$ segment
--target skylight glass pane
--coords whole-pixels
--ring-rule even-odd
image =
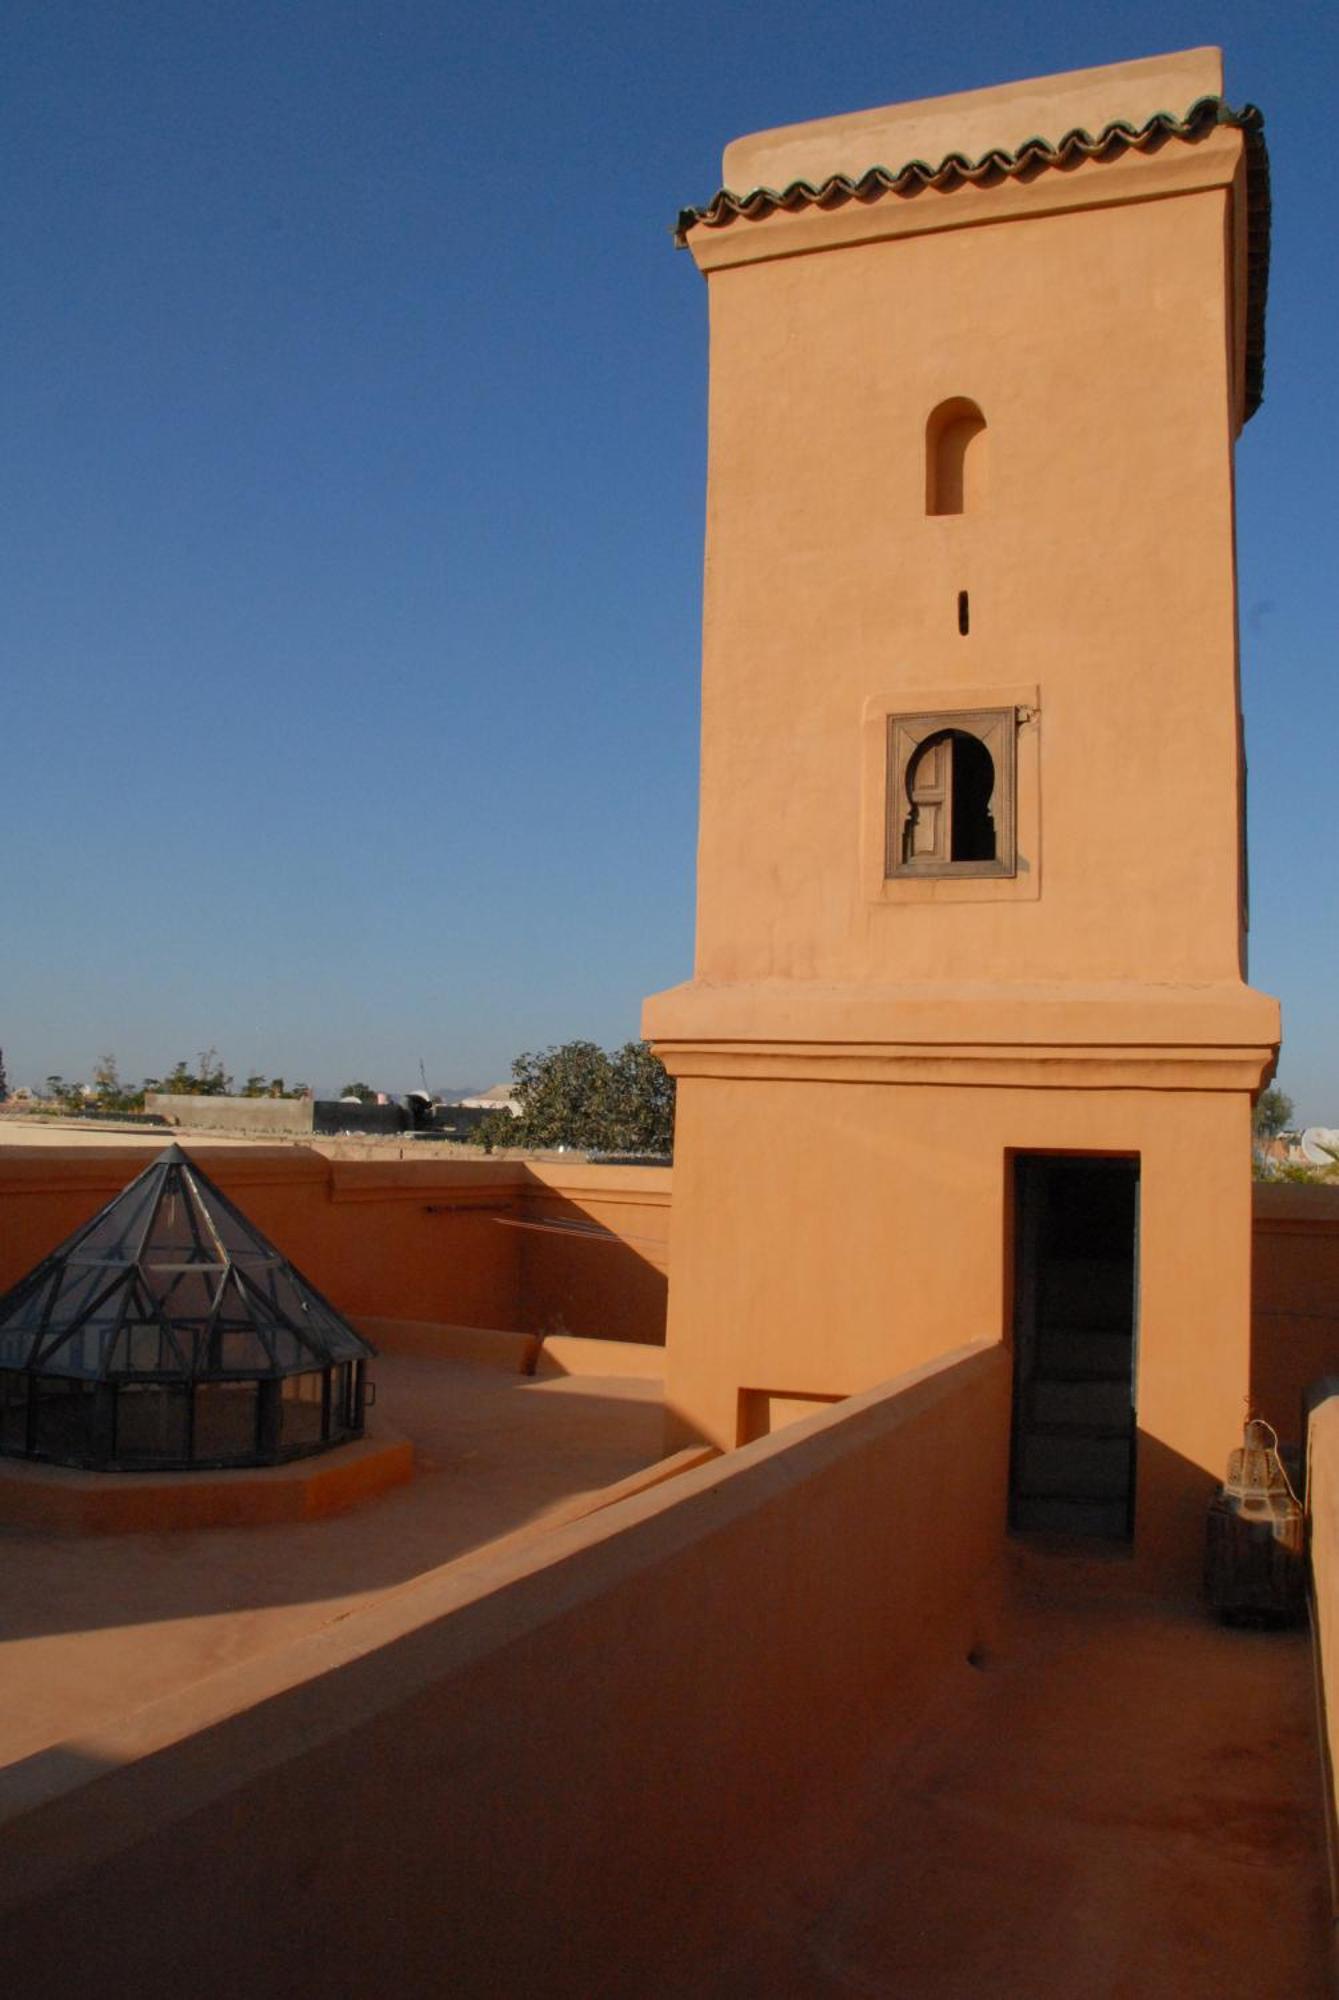
[[[256,1382],[212,1382],[198,1386],[195,1392],[194,1457],[195,1462],[214,1463],[249,1459],[256,1455],[259,1391]]]
[[[91,1383],[49,1379],[33,1378],[32,1391],[36,1398],[34,1451],[40,1456],[75,1464],[86,1462],[93,1456],[92,1425],[96,1391]]]
[[[316,1372],[287,1376],[282,1385],[281,1447],[285,1450],[321,1443],[323,1435],[324,1372]]]
[[[187,1430],[189,1415],[189,1391],[180,1385],[124,1383],[117,1389],[114,1456],[118,1462],[183,1461],[187,1454]]]
[[[22,1452],[26,1446],[26,1441],[29,1389],[29,1378],[25,1374],[2,1369],[0,1373],[0,1450],[7,1452]]]
[[[123,1260],[134,1254],[158,1190],[157,1180],[146,1176],[130,1187],[101,1213],[70,1248],[70,1255],[81,1260],[112,1259]]]
[[[73,1328],[98,1305],[103,1294],[112,1286],[114,1296],[119,1296],[118,1276],[122,1275],[127,1267],[105,1266],[67,1266],[60,1275],[48,1318],[48,1332],[53,1334],[60,1330]]]
[[[160,1312],[175,1319],[204,1320],[210,1316],[223,1276],[223,1267],[217,1266],[172,1267],[146,1263],[141,1266],[144,1286]]]

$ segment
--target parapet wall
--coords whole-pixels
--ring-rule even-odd
[[[1339,1374],[1339,1187],[1259,1182],[1254,1189],[1251,1397],[1253,1408],[1268,1419],[1286,1442],[1300,1441],[1302,1396],[1308,1385],[1327,1375]]]
[[[203,1168],[339,1308],[353,1315],[664,1343],[671,1176],[668,1170],[443,1158],[376,1161],[333,1160],[305,1147],[215,1147],[190,1147]],[[153,1147],[6,1147],[0,1150],[0,1292],[8,1287],[119,1191],[153,1156]]]
[[[521,1237],[521,1295],[527,1310],[548,1315],[527,1323],[527,1330],[555,1333],[598,1333],[613,1339],[665,1342],[672,1173],[662,1168],[603,1167],[538,1161],[527,1163]],[[591,1232],[606,1231],[613,1243]]]
[[[310,1136],[313,1130],[313,1101],[309,1098],[286,1099],[254,1098],[149,1092],[145,1096],[145,1110],[165,1118],[176,1127],[246,1136]]]
[[[984,1638],[1002,1542],[1010,1376],[1002,1348],[979,1344],[538,1539],[442,1570],[282,1651],[221,1674],[80,1743],[61,1746],[0,1777],[0,1926],[29,2000],[64,2000],[101,1963],[142,2000],[319,1993],[610,1995],[694,1990],[692,1966],[757,1910],[762,1854],[768,1891],[803,1896],[874,1788],[888,1785],[887,1753],[972,1672],[966,1654]]]
[[[358,1315],[664,1343],[673,1173],[663,1169],[490,1159],[332,1160],[308,1148],[218,1148],[192,1147],[205,1169],[342,1309]],[[1255,1191],[1251,1400],[1288,1441],[1297,1439],[1301,1394],[1309,1382],[1339,1369],[1339,1188],[1257,1183]],[[0,1290],[10,1285],[116,1192],[152,1157],[151,1148],[82,1145],[0,1148]]]
[[[1308,1503],[1312,1581],[1312,1624],[1318,1672],[1331,1882],[1331,1915],[1335,1970],[1339,1974],[1339,1883],[1336,1879],[1339,1850],[1335,1779],[1339,1766],[1339,1393],[1320,1401],[1311,1412],[1308,1436]]]

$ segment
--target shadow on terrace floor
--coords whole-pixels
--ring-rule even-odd
[[[937,2000],[1175,1997],[1179,2000],[1319,1999],[1330,1990],[1325,1849],[1309,1643],[1307,1633],[1221,1626],[1193,1600],[1178,1603],[1138,1595],[1121,1562],[1013,1545],[1011,1602],[998,1647],[948,1679],[940,1706],[901,1753],[869,1746],[870,1788],[805,1893],[772,1899],[749,1936],[672,1993],[698,2000],[751,2000],[766,1992],[797,2000],[846,2000],[851,1994]]]
[[[589,1376],[525,1378],[494,1368],[384,1353],[375,1364],[380,1413],[417,1447],[414,1482],[331,1520],[296,1525],[87,1538],[0,1530],[0,1676],[7,1693],[0,1715],[0,1762],[6,1762],[339,1617],[355,1605],[464,1555],[655,1462],[663,1451],[660,1383]]]

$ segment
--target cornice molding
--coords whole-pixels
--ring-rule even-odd
[[[976,1088],[1252,1092],[1258,1090],[1272,1068],[1276,1052],[1270,1045],[1101,1045],[1031,1044],[1018,1046],[864,1045],[656,1040],[655,1051],[675,1079],[758,1080]]]
[[[1265,319],[1270,247],[1270,180],[1263,114],[1254,104],[1235,109],[1219,96],[1203,96],[1181,116],[1158,111],[1138,126],[1123,118],[1110,121],[1095,135],[1077,126],[1054,142],[1032,136],[1014,149],[993,147],[976,159],[952,151],[935,165],[917,158],[893,169],[875,164],[856,177],[837,172],[817,183],[800,178],[779,189],[761,186],[741,194],[722,187],[706,205],[681,209],[673,231],[676,245],[691,247],[703,269],[876,238],[1010,218],[1012,214],[1138,198],[1126,175],[1101,185],[1089,181],[1088,169],[1118,170],[1122,162],[1166,162],[1170,151],[1200,148],[1226,132],[1239,133],[1245,152],[1247,275],[1245,417],[1253,415],[1263,397]],[[839,211],[854,212],[853,224],[832,232],[787,227],[802,218],[834,217]],[[760,238],[714,242],[766,224]],[[1143,184],[1143,195],[1178,191],[1171,175],[1166,189]],[[1022,201],[1000,200],[1006,189],[1026,198]],[[921,206],[927,199],[935,204],[932,216]],[[972,199],[994,194],[994,202]]]

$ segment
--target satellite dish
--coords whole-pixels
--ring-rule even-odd
[[[1339,1152],[1339,1128],[1309,1127],[1301,1134],[1300,1145],[1302,1154],[1309,1163],[1322,1167],[1335,1165]]]

